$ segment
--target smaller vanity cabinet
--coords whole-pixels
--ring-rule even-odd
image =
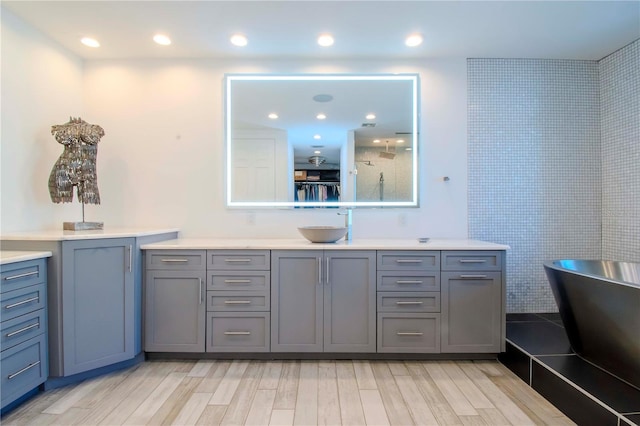
[[[270,250],[208,250],[207,255],[206,329],[206,352],[270,352]]]
[[[205,352],[205,324],[206,250],[147,250],[146,254],[145,297],[145,352]]]
[[[442,353],[497,353],[504,349],[504,302],[503,275],[504,251],[442,251]]]
[[[46,268],[45,259],[36,259],[2,265],[0,275],[0,296],[1,314],[0,318],[1,344],[1,409],[46,381],[48,374],[47,337],[47,325]]]
[[[440,251],[377,251],[377,352],[408,353],[440,353],[440,310],[441,306],[440,283]]]

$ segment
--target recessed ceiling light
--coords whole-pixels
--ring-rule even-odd
[[[275,113],[270,113],[269,115],[268,113],[268,118],[273,119],[277,119],[278,117],[279,116]]]
[[[321,135],[317,134],[316,134],[312,137],[317,140],[321,139]]]
[[[376,143],[375,144],[382,142],[378,139],[376,139],[372,141],[374,142],[372,143]]]
[[[395,142],[400,144],[406,142],[402,139],[398,139],[399,140],[395,140],[397,141]]]
[[[161,34],[158,34],[154,35],[153,39],[157,44],[166,46],[171,44],[171,41],[169,37],[165,35]]]
[[[326,119],[326,115],[322,113],[319,113],[316,117],[317,119],[322,120]]]
[[[325,47],[332,46],[334,43],[334,38],[329,34],[323,34],[319,36],[317,41],[320,46]]]
[[[414,47],[419,45],[423,42],[423,38],[422,35],[418,34],[413,34],[408,36],[405,40],[405,44],[410,47]]]
[[[366,117],[366,119],[371,120],[375,119],[376,117],[376,115],[374,114],[367,114]]]
[[[236,46],[242,47],[247,45],[248,41],[247,37],[241,34],[234,34],[230,39],[231,43]]]
[[[100,47],[100,43],[95,39],[89,37],[85,37],[81,39],[81,43],[89,47],[93,47],[95,48]]]
[[[321,154],[321,151],[320,150],[316,150],[315,149],[314,154]]]

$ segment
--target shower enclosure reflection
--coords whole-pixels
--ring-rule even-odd
[[[226,88],[225,106],[227,205],[233,207],[294,207],[417,206],[417,115],[418,75],[324,75],[228,75],[225,80]]]

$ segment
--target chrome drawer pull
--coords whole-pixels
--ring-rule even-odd
[[[228,331],[223,333],[226,335],[251,335],[251,332],[249,331]]]
[[[420,259],[397,259],[396,262],[399,263],[422,263],[422,260]]]
[[[6,334],[6,336],[7,338],[12,337],[16,335],[24,332],[29,330],[40,326],[40,323],[38,322],[34,324],[32,324],[30,325],[18,330]]]
[[[251,280],[247,279],[225,279],[224,282],[228,284],[247,284],[251,283]]]
[[[459,262],[462,263],[485,263],[488,261],[485,259],[460,259]]]
[[[9,375],[8,378],[10,380],[21,374],[34,367],[40,364],[40,361],[35,361],[37,362],[32,363],[20,370],[15,373]]]
[[[397,332],[396,334],[400,336],[421,336],[424,334],[421,332]]]
[[[225,259],[225,262],[242,262],[246,263],[247,262],[251,262],[251,259],[247,259],[241,258],[243,259]]]
[[[186,259],[168,258],[166,259],[161,259],[162,262],[169,263],[186,263],[190,260]]]
[[[227,300],[223,303],[231,305],[250,304],[251,304],[251,301],[245,300],[236,300],[238,301],[231,300]]]
[[[35,301],[39,301],[39,296],[37,296],[32,298],[31,298],[12,304],[5,306],[5,309],[10,309]]]
[[[461,273],[460,278],[465,279],[482,279],[487,278],[487,275],[474,275],[466,274],[462,274]]]
[[[4,280],[8,281],[21,278],[27,277],[40,274],[39,273],[39,271],[34,271],[26,273],[11,276],[5,277]]]
[[[424,282],[420,280],[396,280],[396,283],[399,284],[421,284]]]
[[[421,301],[396,301],[396,304],[399,305],[420,305],[424,303]]]

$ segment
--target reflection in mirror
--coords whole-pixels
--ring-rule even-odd
[[[227,205],[233,207],[346,207],[417,206],[417,118],[418,76],[414,74],[378,75],[242,75],[226,75],[226,102],[225,106]]]

